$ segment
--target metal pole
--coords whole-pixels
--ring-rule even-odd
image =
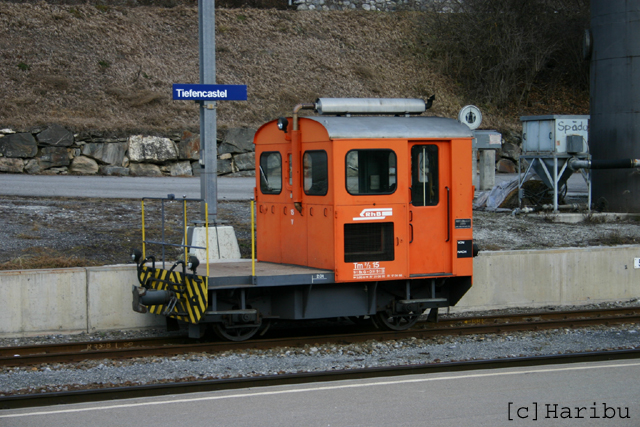
[[[209,244],[209,229],[208,231],[209,226],[208,219],[207,221],[208,215],[208,204],[204,202],[205,208],[204,206],[205,212],[205,232],[206,242],[205,246],[206,256],[206,266],[207,286],[207,290],[208,288],[208,279],[210,271]]]
[[[251,235],[252,257],[252,277],[255,282],[255,227],[255,219],[254,200],[251,200]]]
[[[521,162],[522,156],[519,156],[517,165],[518,169],[518,196],[519,202],[518,207],[522,209],[522,201],[523,195],[522,186],[523,184],[522,179],[522,175]]]
[[[144,203],[144,199],[142,199],[141,202],[142,223],[142,260],[146,260],[146,248],[145,229],[145,220]]]
[[[588,192],[588,208],[587,208],[590,212],[591,208],[592,202],[592,173],[590,169],[587,173],[588,179],[587,178]]]
[[[188,252],[189,248],[188,243],[187,219],[187,203],[186,199],[184,200],[183,201],[183,219],[184,241],[184,259],[185,265],[189,262],[188,259]],[[164,243],[164,238],[163,241]]]
[[[553,177],[554,189],[554,198],[553,202],[554,212],[557,213],[558,211],[558,163],[557,156],[555,153],[553,158],[554,164]]]
[[[217,144],[216,101],[200,101],[200,129],[201,163],[204,168],[201,172],[201,197],[209,207],[208,218],[205,209],[201,209],[202,220],[215,223],[217,215]],[[216,84],[215,51],[215,0],[198,0],[199,24],[199,48],[200,84]]]

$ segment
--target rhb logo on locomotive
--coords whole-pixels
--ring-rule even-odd
[[[359,216],[353,218],[354,221],[362,221],[373,220],[384,219],[393,215],[393,211],[392,208],[368,208],[362,210]]]

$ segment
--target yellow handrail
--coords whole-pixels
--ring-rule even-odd
[[[205,231],[206,237],[205,249],[206,251],[206,266],[207,284],[208,286],[209,268],[209,233],[208,228],[209,230],[208,217],[208,203],[205,202],[205,227],[206,233]]]
[[[252,241],[251,245],[252,251],[252,276],[255,277],[255,240],[254,219],[254,202],[255,201],[251,200],[251,237]]]
[[[188,263],[188,248],[187,244],[188,242],[187,237],[188,239],[187,232],[187,201],[183,200],[184,225],[184,240],[185,248],[184,246],[185,258],[185,264]]]

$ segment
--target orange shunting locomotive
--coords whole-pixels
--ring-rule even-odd
[[[292,116],[265,123],[255,134],[256,188],[257,269],[250,279],[235,285],[216,263],[208,277],[206,306],[197,324],[211,323],[226,339],[246,339],[260,330],[269,319],[307,319],[341,317],[372,320],[378,327],[399,330],[411,327],[428,308],[431,319],[436,317],[438,308],[454,305],[471,286],[473,249],[472,232],[472,131],[454,119],[420,116],[432,103],[414,99],[320,99],[314,103],[297,105]],[[299,117],[299,112],[306,109],[313,110],[320,115]]]

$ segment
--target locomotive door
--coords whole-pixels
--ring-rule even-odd
[[[449,144],[441,142],[410,142],[411,168],[411,201],[409,205],[409,270],[411,276],[444,275],[452,273],[452,242],[450,218],[452,193],[451,188],[451,152]]]

